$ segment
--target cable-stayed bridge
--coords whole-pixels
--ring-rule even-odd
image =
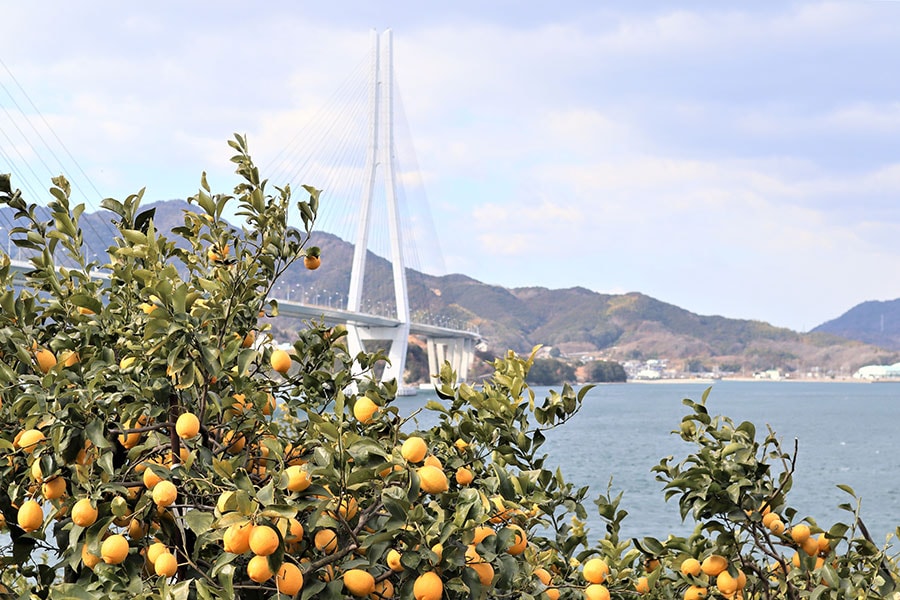
[[[410,307],[406,272],[411,268],[425,272],[420,264],[423,246],[432,252],[432,268],[443,269],[421,184],[416,185],[417,166],[399,165],[395,122],[398,114],[398,96],[394,79],[392,34],[389,30],[379,34],[372,32],[372,51],[362,65],[362,86],[357,79],[345,85],[330,118],[317,118],[314,135],[300,133],[264,170],[275,174],[270,179],[296,187],[307,182],[323,190],[318,228],[326,228],[355,242],[349,288],[340,305],[329,296],[309,296],[277,298],[282,316],[305,319],[323,319],[326,323],[347,325],[350,353],[382,347],[391,359],[381,378],[403,380],[409,335],[425,339],[430,373],[436,374],[444,360],[449,361],[461,380],[467,379],[479,334],[473,327]],[[387,302],[372,303],[364,293],[373,283],[366,281],[367,256],[373,253],[390,259],[393,297]],[[0,222],[7,235],[0,238],[12,255],[17,249],[10,247],[9,233],[12,223]],[[22,273],[31,268],[26,261],[14,260],[12,266]],[[0,160],[12,166],[15,157],[0,153]],[[410,191],[417,189],[422,197],[412,202]],[[0,120],[0,135],[10,138]],[[3,89],[21,111],[9,90]]]

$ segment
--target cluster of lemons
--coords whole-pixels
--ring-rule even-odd
[[[677,570],[690,582],[683,593],[684,600],[699,600],[708,596],[713,586],[718,595],[728,600],[741,600],[744,596],[744,590],[747,583],[747,576],[737,565],[731,564],[727,558],[718,554],[709,554],[702,558],[689,557],[682,560]],[[814,538],[811,528],[806,523],[798,523],[787,529],[781,517],[765,504],[760,511],[762,525],[777,537],[779,543],[797,549],[783,569],[781,562],[775,562],[770,565],[770,572],[773,578],[784,574],[784,569],[801,568],[801,552],[810,557],[816,557],[815,570],[824,566],[827,555],[833,550],[831,542],[823,532]],[[649,592],[650,588],[647,577],[639,577],[635,583],[635,590],[641,594]],[[592,600],[609,596],[588,597]],[[753,516],[753,511],[748,511],[748,516]]]
[[[229,522],[223,527],[222,546],[226,552],[247,556],[245,570],[248,579],[261,584],[272,583],[279,592],[292,596],[304,587],[304,563],[310,563],[309,557],[299,557],[306,532],[297,518],[263,518],[258,515],[227,515],[224,501],[219,508],[219,522]],[[188,561],[178,548],[167,546],[157,535],[158,523],[144,523],[130,514],[113,520],[119,531],[109,528],[96,548],[84,541],[80,544],[82,564],[91,569],[100,563],[119,565],[134,551],[144,555],[146,572],[163,577],[174,577]],[[16,436],[15,449],[27,455],[35,482],[34,496],[18,507],[18,524],[25,532],[34,532],[45,526],[46,502],[53,502],[57,520],[69,515],[74,525],[86,530],[98,521],[98,500],[87,497],[66,498],[67,480],[61,475],[43,479],[36,450],[48,442],[41,429],[28,429]],[[422,494],[436,496],[450,490],[450,480],[440,458],[429,452],[428,444],[422,437],[409,435],[398,449],[410,473],[414,473]],[[142,487],[129,487],[131,506],[144,493],[149,494],[160,515],[178,503],[179,488],[167,475],[175,460],[160,456],[135,464],[134,473],[140,474]],[[340,576],[346,592],[357,597],[392,598],[395,590],[391,575],[405,570],[400,560],[402,549],[392,548],[386,555],[386,571],[372,573],[359,567],[346,570]],[[477,527],[465,551],[466,567],[474,571],[483,586],[490,586],[495,578],[494,566],[480,555],[477,545],[500,530],[487,524]],[[440,564],[443,547],[437,543],[430,549],[439,557],[431,570],[414,574],[413,593],[416,600],[441,600],[445,589]],[[320,577],[330,582],[335,576],[335,568],[322,558],[340,555],[338,530],[323,526],[306,539],[318,552],[317,562],[325,564]],[[490,523],[514,530],[514,535],[506,551],[511,555],[522,555],[528,544],[526,529],[511,521],[522,513],[498,505]],[[174,423],[174,431],[181,440],[180,462],[185,462],[202,429],[201,418],[191,412],[182,412]],[[284,466],[282,483],[289,493],[302,494],[314,483],[304,460],[294,459]],[[129,451],[144,440],[144,430],[153,425],[145,415],[125,423],[117,442]],[[357,499],[346,494],[330,500],[331,514],[338,522],[349,523],[360,512]],[[353,402],[352,413],[361,425],[371,424],[380,406],[364,395]],[[229,430],[220,435],[209,431],[232,456],[244,450],[244,437]],[[270,367],[286,377],[294,364],[290,353],[277,348],[270,353]],[[56,366],[56,357],[48,350],[34,350],[37,367],[47,373]],[[466,465],[450,473],[458,487],[467,487],[475,481],[475,473]],[[551,599],[560,595],[545,568],[534,571]],[[227,409],[237,416],[249,409],[244,397],[236,393]],[[88,441],[76,461],[85,466],[100,455]],[[602,579],[587,586],[585,593],[589,600],[604,599]],[[469,444],[459,439],[453,446],[464,455]],[[271,415],[275,405],[272,396],[262,413]],[[126,357],[119,368],[133,367],[135,357]],[[590,582],[597,578],[586,564],[585,578]],[[263,458],[255,471],[261,476],[266,472]],[[403,467],[396,463],[381,475],[385,476]],[[272,561],[279,549],[284,551],[285,560]]]
[[[334,565],[342,554],[340,533],[331,527],[320,527],[308,535],[298,518],[263,519],[260,515],[249,515],[227,510],[229,499],[226,492],[217,505],[220,523],[228,523],[222,539],[223,549],[228,553],[250,556],[246,566],[247,577],[260,584],[273,580],[279,592],[293,595],[303,587],[304,570],[317,569],[319,578],[331,582],[336,576]],[[360,568],[347,569],[340,576],[344,588],[351,596],[378,599],[392,598],[394,594],[392,575],[406,571],[401,561],[402,551],[391,547],[385,554],[385,569],[373,572]],[[429,452],[428,444],[423,438],[414,435],[406,438],[399,448],[399,453],[419,479],[421,492],[430,495],[440,494],[449,490],[449,482],[439,458]],[[439,543],[430,547],[437,557],[432,570],[414,574],[413,593],[416,600],[439,600],[443,597],[444,585],[440,565],[444,546]],[[479,555],[478,544],[498,532],[491,525],[483,525],[474,529],[472,542],[465,548],[466,566],[476,573],[482,585],[490,586],[495,578],[494,566]],[[327,514],[339,523],[350,524],[360,512],[359,502],[353,496],[345,494],[339,497],[316,496],[327,501]],[[528,545],[526,530],[509,520],[518,513],[499,506],[498,510],[491,520],[513,530],[512,542],[506,550],[510,555],[521,555]],[[315,482],[301,459],[285,469],[287,491],[298,494],[306,493]],[[369,423],[379,407],[362,397],[355,404],[353,413],[360,422]],[[284,560],[277,572],[273,572],[269,558],[280,549],[284,550]],[[313,553],[303,552],[304,541],[317,552]],[[556,589],[548,588],[549,595],[558,594]],[[466,485],[472,481],[472,477],[464,478]],[[535,573],[540,577],[546,570]]]
[[[698,600],[707,596],[708,592],[708,583],[714,582],[719,593],[727,599],[731,600],[743,597],[743,590],[746,585],[746,575],[738,568],[733,569],[738,575],[733,576],[729,567],[729,561],[723,556],[716,554],[711,554],[701,561],[696,558],[690,557],[682,561],[680,568],[682,574],[699,582],[691,585],[684,591],[684,600]],[[699,583],[701,577],[704,583]]]

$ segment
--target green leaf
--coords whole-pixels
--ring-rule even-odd
[[[50,597],[61,600],[98,600],[106,596],[100,591],[88,591],[83,584],[69,583],[61,583],[51,586]]]
[[[263,487],[259,489],[256,495],[257,500],[264,506],[267,507],[274,504],[274,481],[269,481],[269,483]]]
[[[854,498],[856,498],[856,495],[853,489],[849,485],[843,484],[838,484],[836,487],[841,490],[845,492]]]
[[[438,402],[433,400],[429,400],[425,405],[425,409],[432,411],[440,412],[444,414],[450,414],[446,407],[442,404]]]
[[[85,429],[85,433],[90,441],[98,448],[108,448],[112,447],[112,443],[105,437],[105,424],[103,420],[98,418],[96,418],[89,421]]]
[[[234,572],[235,572],[234,566],[229,563],[238,557],[227,553],[223,553],[216,562],[213,571],[213,575],[216,576],[225,593],[226,597],[234,598],[235,596],[233,585]]]
[[[208,512],[194,509],[187,511],[184,515],[185,522],[190,529],[196,533],[202,533],[210,529],[214,520],[213,514]]]
[[[170,587],[169,593],[165,596],[167,600],[188,600],[192,581],[189,579],[178,583]]]
[[[69,299],[71,303],[77,307],[85,308],[90,310],[96,314],[102,313],[103,306],[101,302],[95,297],[84,294],[73,294]]]
[[[383,490],[382,495],[382,501],[385,507],[390,513],[393,518],[401,522],[406,522],[407,517],[410,506],[410,503],[404,490],[396,486],[391,486]]]
[[[639,542],[635,539],[633,542],[635,546],[644,553],[653,556],[662,556],[665,552],[664,546],[657,539],[650,537],[645,537]]]
[[[304,585],[301,598],[303,600],[308,600],[311,598],[318,598],[321,591],[325,588],[326,584],[319,579],[310,577],[304,577]]]
[[[278,506],[274,504],[266,506],[264,510],[261,511],[260,516],[271,519],[282,518],[291,518],[296,517],[298,510],[296,506],[283,504]]]
[[[214,473],[226,479],[231,479],[234,473],[234,469],[230,461],[219,459],[212,459]]]

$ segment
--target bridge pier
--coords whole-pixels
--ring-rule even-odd
[[[366,350],[366,341],[390,343],[388,357],[390,361],[381,376],[382,381],[396,380],[402,390],[409,334],[418,335],[428,340],[429,373],[438,373],[442,363],[448,359],[461,380],[465,380],[474,354],[474,344],[480,337],[476,332],[455,330],[411,321],[396,172],[394,135],[393,56],[392,33],[388,30],[379,35],[373,31],[368,97],[369,102],[367,146],[359,215],[347,298],[346,311],[326,309],[287,302],[280,304],[282,314],[314,316],[319,314],[328,321],[346,323],[348,334],[348,349],[352,356]],[[393,298],[397,313],[390,316],[366,314],[363,310],[363,291],[377,175],[383,173],[393,289]],[[354,374],[360,374],[359,365],[353,365]]]
[[[390,346],[388,352],[389,364],[386,365],[381,377],[381,381],[388,381],[394,378],[402,388],[406,360],[406,355],[408,347],[409,323],[401,323],[393,327],[383,327],[363,326],[359,324],[347,322],[348,338],[348,350],[353,357],[360,352],[366,351],[365,342],[370,341],[389,342]],[[354,364],[354,369],[359,368]]]
[[[429,371],[433,375],[438,374],[444,362],[449,361],[451,368],[457,373],[457,382],[465,382],[468,378],[468,370],[474,358],[474,342],[473,338],[457,337],[436,338],[428,337],[426,343]]]

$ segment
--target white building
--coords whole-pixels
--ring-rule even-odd
[[[853,377],[857,379],[877,380],[886,379],[900,379],[900,363],[896,363],[892,365],[869,365],[862,367],[854,373]]]

